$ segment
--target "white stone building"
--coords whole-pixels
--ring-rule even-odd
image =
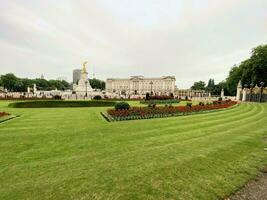
[[[147,93],[151,93],[159,95],[174,93],[175,89],[175,82],[176,80],[174,76],[166,76],[154,78],[146,78],[142,76],[132,76],[129,78],[108,78],[106,81],[106,92],[115,93],[121,95],[132,95],[130,94],[139,95],[144,95]]]

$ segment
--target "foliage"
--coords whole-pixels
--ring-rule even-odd
[[[208,105],[196,105],[192,106],[192,103],[188,104],[191,106],[179,106],[173,107],[175,106],[147,107],[134,107],[127,109],[108,109],[107,112],[109,116],[115,120],[120,120],[140,119],[153,118],[163,117],[176,116],[180,114],[180,113],[197,112],[201,111],[218,109],[227,108],[236,104],[236,102],[230,101],[232,102],[226,101],[220,104]]]
[[[103,98],[99,95],[97,95],[92,98],[95,100],[101,100]]]
[[[1,84],[2,86],[10,91],[16,91],[17,88],[15,87],[18,87],[19,84],[17,83],[18,81],[17,77],[14,74],[10,73],[9,74],[3,75],[2,74],[0,78],[1,80]]]
[[[187,102],[186,104],[186,108],[187,107],[191,108],[192,107],[192,103],[191,102]]]
[[[47,108],[66,107],[109,107],[114,106],[116,102],[110,101],[101,101],[97,100],[85,101],[69,101],[59,100],[61,101],[55,100],[39,100],[37,101],[27,101],[10,103],[8,106],[10,107],[17,108]]]
[[[249,85],[252,83],[260,85],[259,84],[263,81],[266,85],[267,81],[267,45],[260,45],[252,50],[252,54],[250,58],[246,60],[245,60],[239,65],[235,65],[230,71],[228,76],[226,80],[226,88],[229,95],[236,95],[236,88],[239,80],[241,80],[243,85],[245,84]]]
[[[206,88],[206,90],[212,93],[214,92],[215,88],[215,84],[214,79],[209,79],[208,84]]]
[[[190,88],[193,90],[205,90],[206,89],[205,86],[206,85],[204,81],[197,81],[199,82],[194,82],[193,86]]]
[[[206,88],[207,91],[211,93],[211,95],[220,95],[221,93],[222,87],[224,90],[226,96],[228,93],[227,88],[226,90],[226,85],[224,81],[222,81],[217,84],[216,85],[214,79],[209,79],[208,84]]]
[[[89,79],[90,84],[93,89],[96,89],[105,90],[105,81],[100,80],[95,78],[91,79]]]
[[[181,102],[177,99],[169,99],[165,100],[141,100],[140,103],[143,104],[168,104],[177,103]]]
[[[199,102],[200,107],[201,106],[204,106],[206,104],[203,102]]]
[[[150,94],[148,93],[146,93],[145,99],[148,100],[150,99]]]
[[[117,102],[115,105],[115,110],[128,110],[130,107],[130,105],[126,102]]]
[[[156,108],[156,103],[152,102],[151,101],[148,105],[148,107],[152,108]]]
[[[59,90],[63,90],[70,89],[70,84],[67,82],[63,80],[47,80],[38,78],[36,79],[19,78],[14,75],[15,74],[10,73],[9,74],[1,75],[0,78],[0,84],[5,87],[8,91],[17,92],[25,92],[27,91],[27,87],[33,87],[33,84],[36,84],[37,89],[40,90],[52,90],[57,88]]]
[[[63,98],[59,95],[55,95],[54,94],[53,99],[57,100],[61,100]]]
[[[166,100],[173,99],[173,96],[161,95],[162,96],[158,95],[154,95],[156,96],[149,96],[149,100]]]

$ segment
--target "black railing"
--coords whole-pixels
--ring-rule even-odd
[[[267,102],[267,94],[247,94],[246,97],[246,101],[253,102]]]

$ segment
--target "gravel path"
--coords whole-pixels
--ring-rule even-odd
[[[234,195],[227,199],[232,200],[267,200],[267,167],[260,175],[258,179],[256,180],[250,181],[247,185]]]

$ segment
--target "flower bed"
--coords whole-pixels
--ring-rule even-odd
[[[172,96],[162,95],[161,96],[155,95],[157,96],[150,96],[149,95],[148,100],[169,100],[174,98]]]
[[[143,100],[139,102],[142,104],[168,104],[177,103],[181,102],[177,99],[169,99],[165,100]]]
[[[0,117],[9,116],[11,114],[4,112],[0,112]]]
[[[121,110],[109,109],[107,111],[107,115],[106,117],[111,121],[131,120],[138,119],[146,119],[153,118],[166,117],[182,115],[190,113],[200,112],[203,111],[219,109],[227,108],[236,104],[237,103],[232,101],[230,102],[221,101],[221,104],[196,105],[189,107],[191,106],[177,106],[153,107],[133,107],[129,109],[125,110]]]

